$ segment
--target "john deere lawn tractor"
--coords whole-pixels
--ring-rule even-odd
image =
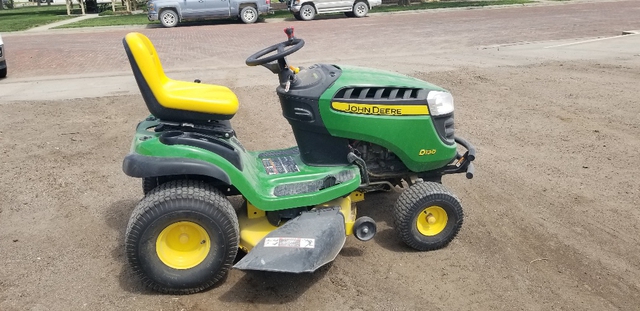
[[[287,28],[288,39],[251,55],[245,62],[250,66],[261,65],[278,76],[277,92],[284,117],[291,126],[298,146],[281,150],[249,151],[243,147],[229,121],[238,110],[238,99],[230,89],[223,86],[173,80],[165,75],[155,49],[149,39],[140,33],[129,33],[123,41],[135,78],[151,115],[138,124],[130,152],[124,159],[123,170],[129,176],[142,178],[144,197],[132,213],[126,232],[126,253],[132,268],[147,286],[164,293],[183,294],[201,291],[221,280],[231,268],[295,273],[312,272],[336,258],[349,234],[363,241],[372,239],[376,232],[376,223],[370,217],[357,217],[356,202],[362,201],[367,192],[406,188],[391,209],[399,237],[410,247],[425,251],[443,248],[456,236],[462,224],[463,212],[459,200],[440,182],[444,174],[465,173],[467,178],[473,178],[475,150],[467,141],[454,135],[453,99],[450,93],[435,85],[403,75],[379,70],[329,64],[316,64],[303,69],[289,65],[285,57],[304,47],[304,40],[294,37],[292,28]],[[245,202],[240,210],[234,210],[227,196],[241,196]],[[234,265],[238,249],[247,254]]]

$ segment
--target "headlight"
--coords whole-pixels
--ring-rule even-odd
[[[454,103],[452,95],[448,92],[438,91],[430,91],[427,96],[427,100],[430,112],[431,115],[436,116],[448,114],[454,111]]]

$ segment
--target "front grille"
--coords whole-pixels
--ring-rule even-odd
[[[4,46],[0,45],[0,58],[4,57],[3,56],[3,47]]]
[[[352,87],[350,88],[343,88],[336,93],[334,100],[347,100],[349,101],[358,100],[403,101],[407,101],[426,100],[428,91],[429,90],[416,88],[405,88],[383,87]]]

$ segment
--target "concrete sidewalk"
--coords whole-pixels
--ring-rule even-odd
[[[56,22],[49,24],[36,27],[25,30],[24,32],[39,32],[48,30],[55,27],[68,24],[77,22],[82,20],[94,18],[98,18],[100,16],[97,14],[86,14],[69,19]]]

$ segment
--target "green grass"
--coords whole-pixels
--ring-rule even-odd
[[[148,19],[147,14],[137,14],[133,15],[113,15],[103,16],[96,18],[87,19],[79,21],[74,23],[62,25],[55,28],[76,28],[85,27],[108,26],[137,25],[146,25],[152,23],[158,23],[157,21],[151,22]]]
[[[39,7],[37,6],[22,7],[11,9],[0,10],[0,32],[18,31],[52,23],[58,21],[70,18],[67,14],[65,5],[53,5],[49,6],[45,4]],[[80,10],[76,9],[73,13]]]
[[[517,4],[521,4],[535,2],[531,0],[496,0],[492,1],[447,1],[423,3],[415,3],[409,6],[387,5],[372,8],[371,12],[391,12],[428,9],[444,8],[467,7],[477,7],[494,5]],[[115,15],[103,16],[96,18],[83,20],[75,23],[60,26],[56,28],[74,28],[85,27],[108,26],[137,25],[146,25],[152,23],[158,24],[158,21],[149,22],[146,14],[138,14],[134,15]],[[192,21],[181,23],[182,26],[205,25],[220,23],[228,23],[229,21],[214,21]],[[292,18],[291,12],[283,10],[265,16],[264,18]],[[337,15],[342,15],[342,13],[337,14],[324,14],[320,16]]]

